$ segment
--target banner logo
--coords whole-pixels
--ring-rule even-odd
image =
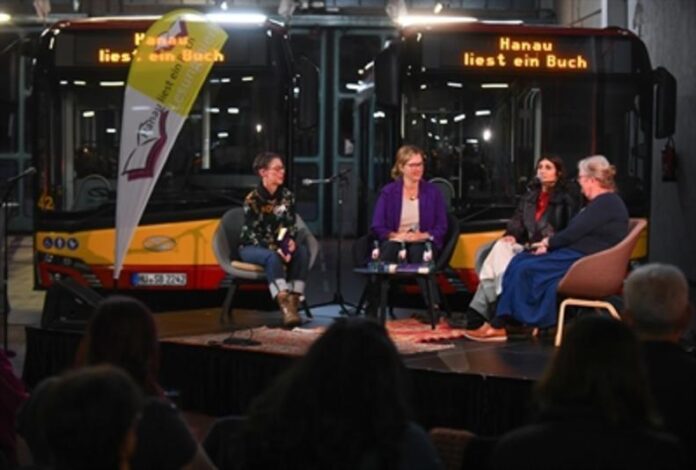
[[[167,141],[166,123],[169,111],[158,105],[155,109],[152,116],[139,125],[137,135],[137,146],[131,151],[125,164],[122,174],[126,175],[129,181],[144,178],[152,178],[154,174],[154,170]],[[156,120],[157,126],[154,125]]]

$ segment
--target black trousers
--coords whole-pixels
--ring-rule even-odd
[[[387,263],[399,263],[398,254],[401,248],[401,242],[385,241],[380,245],[380,260]],[[413,264],[419,264],[423,262],[423,257],[426,247],[426,243],[406,243],[406,263]],[[419,286],[425,304],[428,305],[429,301],[427,297],[427,283],[429,283],[433,298],[433,302],[439,305],[441,301],[437,287],[434,282],[429,281],[424,278],[419,276],[416,280]],[[369,315],[376,315],[378,304],[379,306],[379,286],[375,286],[369,285],[367,294],[368,304],[367,311]],[[437,250],[433,247],[432,260],[437,259]]]

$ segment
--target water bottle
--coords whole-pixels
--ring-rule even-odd
[[[398,254],[398,261],[401,265],[402,264],[406,262],[406,254],[407,256],[406,243],[403,241],[401,241],[400,248]]]
[[[426,265],[430,266],[432,264],[433,258],[432,245],[431,241],[427,240],[425,244],[425,249],[423,253],[423,264]]]
[[[380,248],[378,240],[373,240],[373,248],[371,254],[371,261],[368,267],[372,270],[378,270],[380,261]]]

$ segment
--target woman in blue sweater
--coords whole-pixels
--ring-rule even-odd
[[[535,251],[516,255],[507,268],[503,280],[503,290],[499,298],[495,317],[476,330],[468,330],[465,337],[477,341],[506,341],[507,335],[504,326],[509,319],[521,324],[543,328],[552,327],[556,322],[556,292],[558,284],[572,264],[580,258],[609,248],[619,243],[628,233],[629,214],[621,198],[616,194],[614,181],[615,169],[603,156],[598,155],[583,159],[578,164],[578,182],[588,203],[584,209],[570,221],[568,227],[534,245]]]

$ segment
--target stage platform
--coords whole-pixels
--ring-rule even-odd
[[[497,435],[524,423],[529,417],[529,404],[534,382],[540,377],[554,349],[550,340],[512,340],[506,343],[476,343],[463,339],[446,339],[435,343],[435,350],[405,349],[410,353],[402,356],[411,376],[415,417],[424,427],[445,426],[465,428],[482,435]],[[302,354],[294,350],[282,351],[240,347],[228,348],[209,338],[224,338],[231,328],[218,322],[218,310],[206,309],[193,311],[156,314],[161,346],[160,382],[171,392],[182,409],[212,416],[243,414],[254,398]],[[44,378],[59,372],[71,365],[82,335],[78,332],[50,330],[28,325],[26,329],[26,355],[23,378],[31,388]],[[235,311],[235,329],[268,326],[270,334],[281,322],[279,312]],[[336,305],[313,309],[314,319],[302,327],[304,331],[330,324],[339,314]],[[397,311],[397,317],[407,317],[412,311]],[[276,334],[285,333],[276,329]]]

